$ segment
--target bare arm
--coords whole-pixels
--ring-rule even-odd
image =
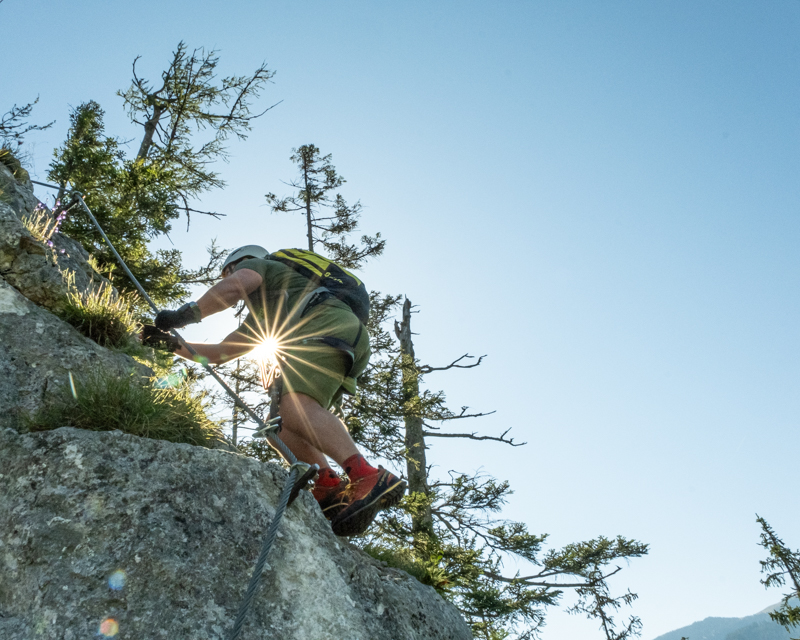
[[[202,319],[228,308],[245,298],[262,284],[263,278],[255,271],[248,269],[240,269],[210,288],[197,302]]]
[[[197,343],[187,343],[201,356],[207,359],[208,364],[220,364],[238,358],[254,349],[256,345],[236,330],[227,336],[222,342],[217,344]],[[193,360],[194,358],[186,348],[182,347],[175,352],[175,354],[185,359]]]

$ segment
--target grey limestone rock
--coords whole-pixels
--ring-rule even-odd
[[[16,214],[20,216],[26,211],[31,211],[36,205],[36,199],[33,193],[33,186],[31,183],[26,171],[18,171],[18,177],[16,177],[9,168],[0,162],[0,201],[5,203],[18,213]]]
[[[0,200],[0,276],[33,302],[50,310],[58,310],[66,300],[69,288],[66,275],[70,274],[75,289],[83,293],[107,281],[94,271],[88,262],[89,256],[80,244],[62,234],[54,234],[52,248],[33,238],[22,222],[20,215],[12,206]],[[24,211],[21,215],[32,212],[33,206],[29,211]]]
[[[4,640],[72,640],[97,636],[103,624],[119,638],[223,640],[230,631],[287,473],[280,466],[229,453],[139,438],[118,432],[92,432],[63,428],[51,432],[21,435],[11,430],[0,430],[0,637]],[[312,497],[304,491],[285,515],[241,639],[342,640],[468,639],[472,635],[455,608],[405,573],[385,567],[333,535]]]
[[[82,376],[101,370],[108,375],[129,375],[134,371],[149,377],[153,373],[125,354],[102,348],[48,311],[36,305],[0,278],[0,427],[18,427],[21,414],[33,412],[68,383],[68,375]]]

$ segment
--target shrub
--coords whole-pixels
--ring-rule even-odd
[[[67,302],[58,313],[59,317],[70,324],[87,337],[104,347],[122,348],[128,346],[137,327],[133,311],[125,298],[116,293],[107,281],[85,294],[74,289],[73,279],[68,276],[69,293]]]
[[[197,393],[187,384],[174,389],[158,389],[149,381],[134,376],[118,377],[97,373],[82,379],[73,379],[70,374],[70,382],[55,399],[26,420],[28,431],[45,431],[67,426],[96,431],[120,430],[133,435],[172,442],[206,446],[222,440],[220,425],[208,418],[206,411],[209,403],[204,393]]]

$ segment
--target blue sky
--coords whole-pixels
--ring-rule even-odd
[[[134,56],[143,75],[155,78],[178,42],[220,49],[222,73],[246,73],[265,59],[276,74],[261,103],[282,103],[257,122],[247,142],[230,144],[231,160],[219,168],[229,187],[204,197],[203,204],[227,214],[225,220],[196,219],[188,233],[178,224],[171,238],[190,264],[198,264],[211,237],[229,248],[257,240],[272,249],[303,244],[303,219],[268,214],[264,193],[287,194],[291,148],[312,142],[329,154],[345,179],[344,197],[364,203],[363,230],[383,232],[387,253],[361,274],[371,288],[408,295],[421,312],[414,318],[417,352],[423,361],[441,365],[466,352],[489,355],[479,370],[430,375],[430,386],[445,389],[453,405],[498,412],[469,427],[496,434],[507,427],[528,446],[511,450],[498,444],[434,441],[430,457],[440,470],[485,468],[517,489],[506,512],[559,545],[601,534],[631,536],[651,544],[651,555],[627,567],[616,586],[637,590],[645,640],[705,617],[750,615],[780,598],[759,585],[756,512],[767,518],[792,546],[800,546],[800,517],[794,505],[798,435],[798,260],[800,185],[800,2],[634,1],[369,3],[143,0],[139,2],[7,0],[0,5],[4,58],[0,73],[4,109],[40,96],[36,120],[57,120],[52,129],[28,138],[34,174],[44,177],[53,148],[64,139],[70,107],[94,98],[106,109],[107,130],[136,146],[140,134],[127,120],[115,91],[127,87]],[[544,638],[601,637],[592,624],[553,611]],[[195,330],[194,339],[217,340],[235,321],[223,317]]]

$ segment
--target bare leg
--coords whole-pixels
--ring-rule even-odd
[[[325,458],[325,454],[341,465],[351,456],[359,453],[357,448],[341,420],[325,409],[314,399],[302,393],[289,393],[281,397],[280,410],[284,432],[281,437],[297,457],[306,462],[320,464],[321,468],[329,466]]]

